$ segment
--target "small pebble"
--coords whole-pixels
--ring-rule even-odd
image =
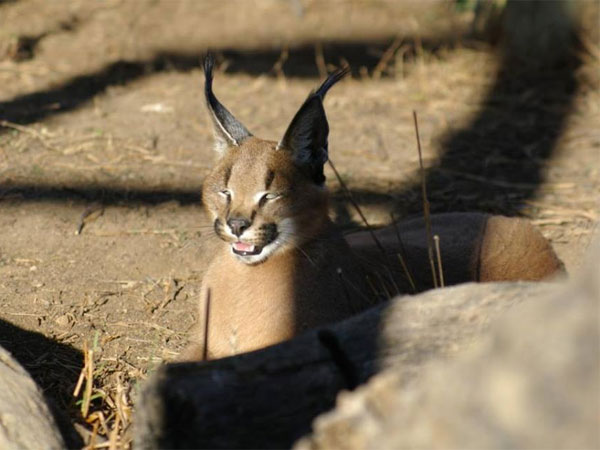
[[[65,327],[69,326],[70,322],[70,321],[69,317],[65,314],[60,316],[55,319],[56,324],[60,326],[61,327]]]

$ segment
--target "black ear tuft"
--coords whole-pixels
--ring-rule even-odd
[[[292,152],[293,157],[297,165],[302,168],[315,183],[321,184],[326,180],[323,171],[323,167],[328,158],[328,138],[329,128],[323,104],[323,100],[328,90],[349,72],[349,67],[344,67],[331,74],[317,90],[311,93],[293,118],[287,130],[277,148]]]
[[[346,66],[337,70],[330,75],[328,77],[316,91],[315,94],[319,96],[323,100],[326,94],[331,87],[343,78],[350,72],[350,66]]]
[[[222,153],[229,147],[239,145],[243,140],[252,134],[220,103],[213,93],[212,88],[214,61],[212,54],[208,53],[204,60],[205,88],[205,95],[208,107],[213,123],[217,150]]]

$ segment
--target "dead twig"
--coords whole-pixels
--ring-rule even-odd
[[[342,189],[361,218],[372,238],[375,243],[384,256],[386,255],[385,249],[383,247],[381,243],[376,236],[371,226],[368,222],[357,202],[355,200],[351,192],[341,177],[331,159],[328,159],[328,163],[332,169]]]
[[[72,396],[77,397],[81,394],[80,406],[82,417],[88,427],[79,426],[85,437],[86,444],[83,449],[93,450],[103,448],[111,450],[127,449],[131,447],[131,437],[126,433],[131,423],[131,404],[128,400],[128,391],[122,381],[122,372],[116,372],[116,385],[108,386],[94,387],[94,383],[102,383],[103,373],[103,367],[101,363],[96,367],[94,360],[94,355],[101,352],[98,346],[98,335],[96,335],[91,349],[86,341],[84,341],[84,365],[81,371],[80,376]],[[118,358],[120,364],[132,365],[122,358]],[[92,405],[92,401],[101,398],[102,402]]]
[[[208,358],[208,354],[209,334],[209,325],[210,303],[210,288],[207,288],[207,291],[205,299],[205,319],[204,328],[203,351],[203,355],[202,360],[207,362]]]
[[[413,109],[413,116],[418,150],[421,179],[422,195],[424,219],[425,223],[428,247],[428,254],[433,281],[434,286],[435,288],[439,287],[436,272],[433,255],[433,249],[434,247],[431,227],[430,208],[429,202],[427,197],[425,172],[422,157],[422,152],[418,127],[417,113]]]
[[[496,186],[504,188],[517,189],[521,189],[528,190],[533,188],[537,188],[537,185],[532,183],[510,182],[509,181],[497,180],[492,178],[470,174],[471,173],[462,172],[454,170],[442,168],[438,168],[437,171],[453,175],[484,184]],[[567,188],[572,188],[574,184],[569,184]],[[547,185],[552,186],[552,183]]]
[[[82,387],[86,372],[85,371],[85,364],[81,371],[75,388],[73,392],[73,397],[78,397]],[[87,349],[87,345],[88,344],[84,343],[84,356]]]
[[[414,279],[406,261],[406,253],[400,233],[399,227],[392,214],[390,214],[390,218],[394,226],[395,231],[399,246],[400,251],[396,254],[402,267],[406,277],[408,280],[411,287],[413,293],[416,293],[417,291],[416,285]]]
[[[319,74],[321,78],[326,78],[328,73],[327,71],[327,67],[324,56],[323,47],[320,42],[315,44],[315,60]]]
[[[74,396],[78,396],[85,378],[85,384],[81,406],[81,412],[84,419],[87,419],[89,412],[92,394],[94,365],[93,357],[94,351],[93,349],[88,349],[87,340],[84,344],[84,364],[76,387],[73,394]]]
[[[372,298],[368,297],[364,291],[351,282],[351,280],[347,277],[345,277],[343,271],[340,269],[338,269],[338,274],[343,281],[358,295],[364,300],[368,303],[375,304],[377,301]],[[380,297],[378,293],[374,288],[367,274],[366,279],[369,284],[369,287],[373,290],[374,298]]]
[[[119,438],[120,414],[116,414],[114,424],[109,436],[108,448],[111,449],[117,449]]]
[[[380,296],[379,293],[375,287],[372,280],[371,279],[367,274],[365,277],[367,282],[373,293],[375,298],[379,297]]]
[[[380,79],[382,74],[385,70],[392,59],[402,44],[403,39],[399,36],[394,39],[394,40],[390,46],[386,49],[379,61],[373,70],[372,77],[376,80]]]
[[[289,50],[287,46],[283,46],[281,52],[281,53],[278,59],[271,69],[280,80],[285,80],[285,74],[283,70],[283,67],[289,56]]]
[[[179,282],[175,278],[171,278],[170,282],[167,287],[163,301],[156,307],[151,311],[153,312],[164,309],[167,305],[176,299],[178,295],[185,286],[179,286]]]
[[[96,236],[100,236],[104,237],[113,236],[140,235],[146,234],[155,235],[172,235],[176,240],[177,232],[186,231],[197,231],[201,229],[198,227],[189,227],[191,228],[155,229],[135,229],[114,231],[94,231],[92,234]]]
[[[46,148],[53,151],[57,151],[58,150],[47,142],[47,137],[42,133],[38,131],[31,127],[28,127],[11,122],[4,120],[0,120],[0,127],[4,127],[13,129],[23,133],[28,134],[34,137],[40,141]]]
[[[352,304],[350,295],[349,294],[344,281],[343,272],[342,268],[338,267],[336,270],[339,279],[343,289],[348,309],[351,313],[355,313],[353,304]]]
[[[328,163],[332,169],[340,185],[350,201],[353,206],[361,218],[374,242],[378,248],[381,252],[384,258],[388,263],[388,267],[390,266],[388,256],[383,246],[377,237],[371,226],[366,218],[357,202],[355,200],[351,192],[341,177],[331,159],[328,159]],[[390,278],[391,282],[395,289],[397,294],[399,294],[400,290],[394,279],[390,273]]]
[[[440,287],[444,288],[444,280],[442,262],[440,248],[440,239],[437,233],[434,237],[437,261],[438,265],[439,277]]]
[[[92,204],[85,209],[81,215],[79,224],[76,231],[76,235],[80,235],[86,223],[90,220],[89,217],[90,216],[98,211],[99,213],[94,219],[104,214],[104,207],[100,204]]]

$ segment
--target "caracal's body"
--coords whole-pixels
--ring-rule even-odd
[[[204,353],[205,330],[208,330],[208,357],[215,358],[253,350],[288,339],[303,330],[337,321],[365,308],[372,302],[366,291],[366,280],[347,243],[328,218],[328,195],[324,186],[323,166],[327,159],[327,143],[328,127],[322,103],[326,91],[344,75],[345,71],[337,71],[315,92],[311,94],[295,116],[283,139],[279,143],[255,138],[219,103],[212,92],[212,61],[208,58],[205,64],[207,102],[215,127],[217,145],[221,158],[203,184],[203,200],[221,244],[203,279],[198,325],[193,337],[194,344],[185,352],[184,359],[199,359]],[[206,302],[211,307],[206,324]]]

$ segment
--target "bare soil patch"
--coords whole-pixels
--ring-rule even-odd
[[[256,135],[277,140],[300,104],[329,66],[349,61],[354,76],[340,83],[327,98],[331,157],[373,224],[388,224],[392,212],[397,218],[419,213],[418,165],[411,110],[418,110],[433,211],[480,211],[529,217],[552,242],[569,270],[577,269],[599,217],[600,167],[600,103],[597,56],[583,51],[577,62],[538,77],[508,78],[493,48],[463,39],[470,18],[445,5],[382,1],[347,1],[176,2],[149,0],[104,2],[24,0],[0,3],[0,250],[0,342],[25,365],[64,419],[64,429],[74,446],[109,441],[127,448],[135,388],[156,366],[175,357],[184,346],[193,318],[202,275],[211,256],[211,238],[200,202],[201,181],[214,160],[210,126],[203,104],[200,59],[208,47],[215,51],[221,64],[214,86],[219,98]],[[72,396],[84,364],[83,347],[93,350],[93,398],[86,414],[81,415],[84,390]],[[331,214],[346,228],[360,224],[331,173],[326,174],[335,197]],[[72,433],[72,423],[78,423],[82,438]],[[599,51],[592,33],[592,48]]]

